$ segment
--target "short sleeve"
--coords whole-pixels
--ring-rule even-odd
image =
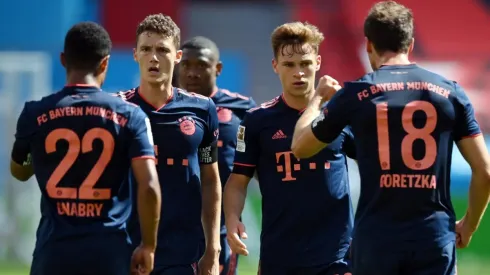
[[[474,110],[472,105],[469,99],[461,87],[454,81],[455,89],[455,100],[456,120],[454,128],[454,136],[455,142],[465,138],[475,136],[481,134],[481,130],[479,125],[476,120]]]
[[[211,99],[207,99],[208,101],[208,115],[206,128],[204,134],[203,139],[199,147],[199,162],[202,164],[210,164],[218,161],[218,153],[217,144],[219,133],[219,124],[218,117],[215,104]]]
[[[257,105],[253,98],[250,97],[249,100],[248,109],[251,109],[256,107]]]
[[[15,139],[11,155],[12,160],[16,163],[20,165],[30,165],[31,163],[30,151],[31,151],[30,145],[31,143],[31,139],[37,126],[38,125],[34,125],[34,121],[40,121],[37,123],[42,123],[44,117],[40,116],[38,119],[32,118],[28,107],[30,102],[26,102],[22,111],[18,119],[16,128]]]
[[[354,140],[354,136],[353,134],[350,126],[347,126],[347,127],[343,129],[342,133],[344,136],[342,147],[343,150],[348,157],[352,159],[356,159],[356,149]]]
[[[254,114],[247,112],[238,129],[237,134],[237,146],[235,152],[234,165],[233,169],[233,173],[240,174],[247,176],[251,178],[254,176],[255,168],[257,164],[259,156],[259,144],[258,139],[259,137],[258,130],[253,127],[258,125],[252,122]]]
[[[341,89],[335,94],[325,107],[317,118],[315,118],[311,125],[313,133],[318,140],[324,143],[330,143],[340,135],[342,131],[347,125],[349,121],[350,114],[348,106],[346,91],[345,89]]]
[[[130,147],[129,152],[131,159],[142,158],[155,158],[154,145],[153,138],[150,121],[146,114],[142,110],[140,107],[136,107],[132,114],[129,124],[131,135]]]
[[[248,113],[246,112],[251,109],[256,107],[256,102],[250,97],[246,99],[246,102],[245,99],[242,105],[241,103],[241,108],[234,111],[235,115],[241,120],[243,120],[244,116]]]

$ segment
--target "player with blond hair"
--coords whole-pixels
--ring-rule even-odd
[[[318,28],[308,23],[292,22],[280,26],[273,31],[271,39],[274,56],[272,63],[273,70],[279,77],[283,90],[282,94],[256,108],[249,110],[238,129],[237,142],[233,171],[225,186],[224,207],[229,245],[235,253],[248,255],[247,248],[241,240],[247,237],[244,226],[239,218],[243,210],[248,184],[251,178],[257,173],[262,199],[262,221],[260,267],[260,275],[290,274],[305,275],[328,274],[349,274],[349,267],[344,260],[351,236],[353,214],[347,173],[346,156],[355,157],[352,133],[346,128],[332,144],[315,157],[300,161],[291,153],[290,146],[295,124],[303,111],[314,94],[315,73],[320,69],[321,59],[318,50],[324,38]]]

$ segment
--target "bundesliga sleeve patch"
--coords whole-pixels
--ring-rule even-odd
[[[243,126],[239,126],[237,133],[237,144],[236,151],[241,152],[245,152],[246,148],[245,142],[244,137],[245,139],[245,127]]]

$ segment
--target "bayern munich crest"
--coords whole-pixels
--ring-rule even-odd
[[[185,134],[186,135],[192,135],[194,134],[196,129],[195,126],[195,122],[193,118],[186,116],[183,117],[178,119],[178,120],[180,127],[181,132]]]

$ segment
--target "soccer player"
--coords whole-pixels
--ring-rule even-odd
[[[232,170],[237,139],[236,135],[240,122],[248,109],[255,107],[255,103],[251,98],[243,96],[237,93],[232,93],[227,90],[218,88],[216,82],[217,77],[221,74],[223,65],[220,59],[219,49],[214,42],[207,38],[203,37],[194,37],[183,43],[181,47],[183,53],[181,61],[178,66],[179,83],[183,89],[211,98],[216,105],[219,123],[218,158],[218,166],[222,183],[226,182]],[[231,253],[229,246],[226,239],[226,229],[223,211],[221,214],[221,234],[220,241],[222,249],[220,255],[220,273],[223,275],[229,275],[236,274],[237,262],[237,255]]]
[[[160,222],[154,274],[163,275],[194,275],[197,267],[201,274],[218,274],[220,245],[219,238],[219,229],[221,206],[221,188],[217,160],[218,119],[215,104],[209,98],[182,90],[171,86],[174,67],[181,59],[182,53],[180,49],[180,30],[171,18],[162,14],[154,14],[146,17],[139,25],[136,32],[137,40],[134,57],[140,68],[140,86],[119,95],[140,106],[148,114],[152,127],[157,161],[157,171],[162,183],[162,208],[166,211]],[[206,242],[206,250],[200,261],[200,243],[203,229]],[[133,234],[135,239],[139,238],[137,230]]]
[[[393,1],[375,3],[364,22],[364,32],[367,39],[366,49],[374,72],[366,75],[357,81],[349,82],[332,97],[325,110],[321,111],[322,97],[328,97],[339,88],[337,81],[327,76],[321,79],[315,96],[297,124],[292,144],[292,152],[301,159],[309,158],[333,142],[346,125],[351,125],[354,132],[362,187],[355,222],[352,249],[353,275],[371,275],[408,274],[412,275],[433,274],[446,275],[455,273],[456,247],[465,248],[478,226],[489,200],[490,192],[490,163],[486,147],[470,101],[458,84],[432,72],[426,70],[409,61],[409,54],[414,46],[413,17],[409,9]],[[450,171],[452,151],[454,140],[472,170],[468,207],[465,216],[457,223],[450,197]]]
[[[31,275],[84,274],[102,275],[107,274],[128,274],[130,269],[131,247],[126,229],[126,223],[132,208],[131,191],[128,174],[131,166],[138,185],[137,191],[142,237],[141,244],[133,254],[133,272],[151,272],[153,265],[153,256],[156,245],[161,198],[150,127],[148,118],[140,108],[100,90],[106,75],[111,47],[111,41],[105,29],[95,23],[85,22],[74,25],[66,34],[61,61],[67,72],[67,84],[62,90],[37,101],[26,102],[18,121],[12,153],[11,174],[20,181],[27,181],[32,175],[36,176],[42,194],[41,207],[41,216],[31,270]]]
[[[235,253],[249,255],[246,246],[239,238],[247,238],[245,228],[239,219],[244,206],[248,183],[256,171],[262,196],[262,221],[260,267],[260,274],[265,275],[287,274],[298,275],[349,274],[349,268],[344,260],[351,236],[353,213],[349,190],[346,154],[355,157],[353,149],[353,136],[347,128],[339,133],[334,142],[314,157],[300,161],[292,153],[290,148],[294,125],[314,94],[314,84],[316,71],[320,68],[321,58],[317,51],[324,37],[317,27],[306,23],[294,22],[279,26],[272,34],[272,46],[274,57],[272,64],[274,70],[278,75],[283,88],[283,93],[274,99],[248,111],[238,130],[234,166],[225,188],[224,205],[229,245]]]

